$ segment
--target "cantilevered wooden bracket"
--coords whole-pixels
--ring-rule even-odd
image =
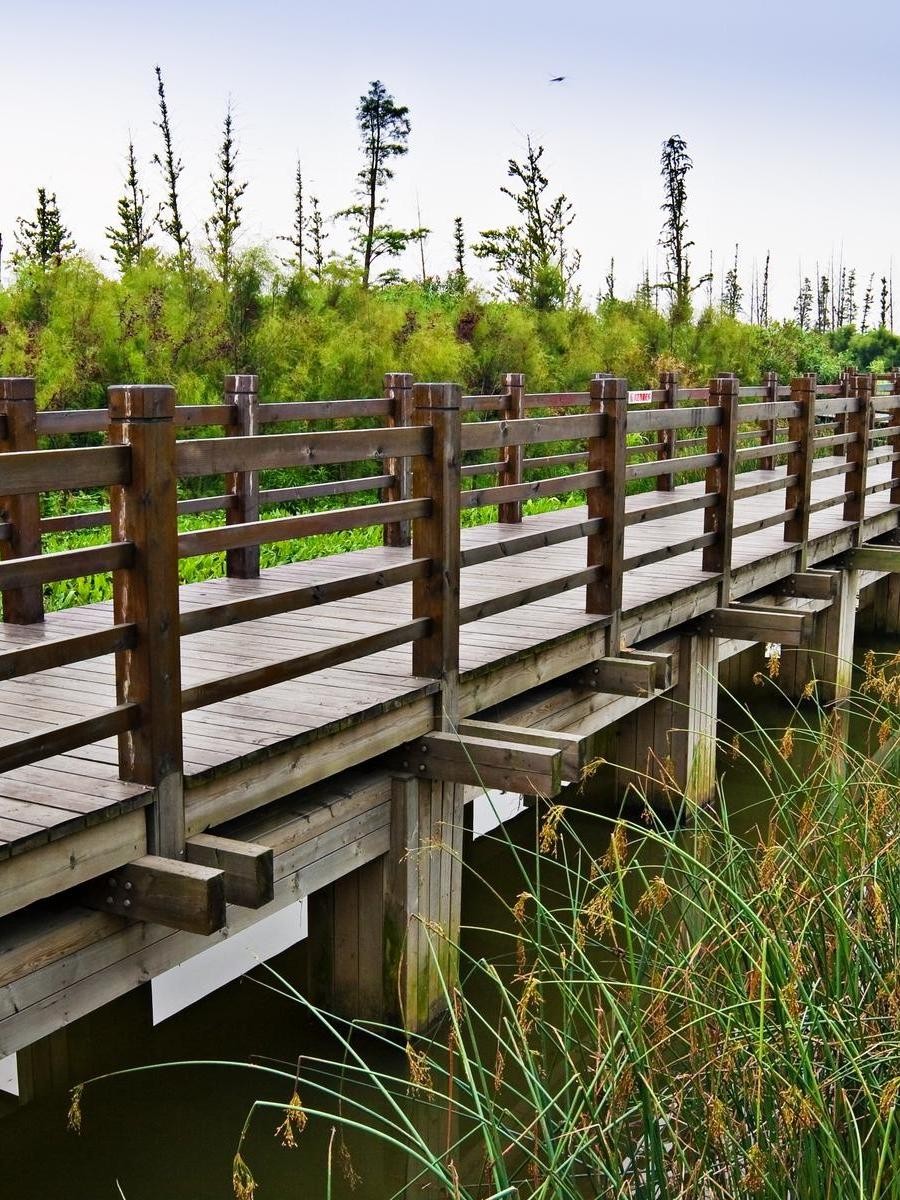
[[[564,781],[571,782],[580,780],[584,767],[596,757],[595,748],[599,735],[595,733],[583,735],[522,726],[516,726],[472,719],[461,721],[458,731],[462,737],[496,740],[561,751],[561,776]]]
[[[400,749],[395,759],[398,768],[417,777],[546,796],[556,795],[562,787],[562,751],[557,748],[512,742],[503,739],[464,736],[460,733],[435,732],[422,737]]]
[[[186,859],[190,863],[221,870],[224,874],[225,901],[241,907],[257,909],[274,900],[274,853],[271,847],[201,833],[186,841]]]
[[[798,613],[781,607],[765,608],[755,608],[744,605],[715,609],[701,618],[697,623],[700,631],[721,638],[736,638],[747,641],[772,642],[788,646],[800,646],[811,636],[814,615],[810,613]]]
[[[812,570],[789,575],[780,588],[784,595],[793,597],[817,600],[830,600],[835,598],[838,593],[839,572],[826,570]]]
[[[80,901],[86,906],[136,920],[155,923],[190,932],[206,935],[224,927],[226,919],[225,875],[223,871],[187,862],[150,855],[129,863],[101,878],[85,885],[79,894]]]
[[[868,544],[847,551],[837,560],[841,566],[847,569],[860,569],[895,573],[900,572],[900,546],[876,545]]]
[[[605,657],[597,660],[578,674],[582,684],[596,691],[613,695],[634,696],[650,696],[657,688],[657,664],[643,657],[623,654],[621,656]]]
[[[678,657],[676,651],[657,651],[645,650],[638,647],[628,647],[622,649],[619,653],[622,658],[644,661],[652,664],[656,667],[653,691],[665,691],[671,688],[677,682],[678,666]]]

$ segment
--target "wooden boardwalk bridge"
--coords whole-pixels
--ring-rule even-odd
[[[828,701],[845,694],[859,592],[900,567],[900,379],[847,374],[838,385],[818,386],[814,376],[743,389],[730,375],[687,390],[672,377],[630,399],[625,380],[598,375],[585,393],[526,394],[522,376],[508,375],[500,396],[462,397],[459,387],[388,375],[383,397],[357,401],[260,403],[255,376],[230,376],[222,406],[178,407],[171,387],[112,387],[108,411],[36,412],[32,380],[0,380],[0,592],[0,1057],[15,1053],[203,949],[211,937],[244,928],[300,896],[310,896],[315,990],[353,1013],[390,1013],[399,1000],[408,1026],[423,1026],[441,1005],[424,922],[456,934],[466,800],[478,785],[549,796],[576,779],[613,722],[631,721],[632,765],[647,772],[647,789],[677,787],[698,803],[714,795],[718,662],[760,642],[802,647]],[[111,573],[113,600],[44,613],[45,584]],[[383,526],[383,543],[326,557],[303,558],[304,537]],[[61,489],[109,491],[108,510],[44,516],[40,495]],[[366,464],[357,475],[266,489],[264,472]],[[260,519],[264,508],[375,491],[375,502]],[[179,560],[224,551],[225,576],[179,586]],[[111,536],[81,549],[41,552],[47,534],[108,527]],[[178,501],[178,480],[223,477],[220,494]],[[105,433],[107,445],[41,450],[41,438]],[[527,499],[577,494],[587,503],[523,516]],[[261,544],[296,542],[284,565],[259,570]],[[179,515],[219,511],[225,523],[179,532]],[[498,520],[468,525],[465,510],[496,506]],[[189,436],[203,426],[219,426],[224,436]],[[316,421],[355,426],[309,431]]]

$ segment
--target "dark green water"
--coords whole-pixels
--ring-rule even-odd
[[[58,1197],[85,1200],[197,1200],[232,1197],[231,1161],[252,1100],[263,1098],[286,1104],[292,1089],[291,1081],[274,1081],[258,1069],[192,1066],[134,1073],[89,1087],[84,1097],[84,1127],[80,1137],[66,1132],[67,1097],[63,1089],[0,1120],[0,1198],[12,1200],[43,1200]],[[226,1059],[261,1064],[276,1060],[291,1073],[299,1056],[331,1056],[336,1048],[301,1006],[270,990],[273,978],[262,968],[226,987],[153,1029],[147,987],[72,1028],[69,1051],[74,1080],[105,1070],[185,1059]],[[258,1200],[324,1196],[329,1124],[312,1120],[293,1151],[282,1148],[273,1133],[282,1116],[273,1110],[257,1114],[243,1148],[259,1184]],[[497,953],[497,940],[480,930],[504,927],[508,920],[502,901],[511,901],[524,886],[509,846],[500,838],[485,837],[474,842],[463,894],[467,952],[490,955]],[[353,1195],[362,1200],[382,1200],[404,1185],[406,1166],[400,1154],[348,1138],[362,1182]],[[766,807],[757,776],[723,760],[725,799],[733,828],[752,837],[765,822]],[[762,693],[750,699],[755,720],[777,730],[790,718],[791,708]],[[273,961],[276,971],[302,988],[306,973],[303,943]],[[604,850],[605,824],[586,816],[574,818],[576,827],[594,855]],[[618,801],[602,779],[582,799],[586,807],[611,813]],[[528,812],[506,827],[514,842],[526,848],[534,843],[534,816]],[[747,716],[726,703],[721,718],[738,729],[746,725]],[[379,1051],[378,1058],[402,1075],[406,1069],[402,1055]],[[330,1090],[337,1088],[337,1075],[323,1077]],[[352,1194],[339,1181],[334,1197]]]

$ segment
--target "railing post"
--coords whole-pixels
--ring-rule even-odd
[[[229,436],[256,436],[259,432],[259,415],[258,376],[249,374],[225,376],[224,401],[232,407],[232,419],[227,431]],[[259,476],[256,470],[228,473],[225,479],[225,492],[234,499],[226,513],[226,525],[242,524],[259,520]],[[260,550],[258,546],[250,546],[226,551],[226,573],[229,578],[251,579],[260,577]]]
[[[177,483],[175,473],[174,389],[167,386],[116,386],[109,389],[110,442],[131,447],[131,483],[110,488],[112,539],[134,543],[133,565],[113,574],[114,620],[137,625],[135,647],[116,654],[116,681],[118,703],[136,703],[141,707],[138,726],[119,736],[119,777],[156,788],[156,799],[149,813],[148,841],[151,853],[176,858],[184,857],[184,829],[177,523]]]
[[[719,587],[719,604],[727,607],[730,597],[731,557],[734,519],[734,497],[736,473],[736,440],[738,419],[739,381],[734,375],[716,377],[710,381],[709,392],[710,404],[718,406],[722,416],[718,424],[707,426],[707,453],[716,456],[716,461],[706,469],[706,494],[715,494],[718,498],[716,505],[704,509],[704,534],[715,534],[715,540],[702,550],[702,570],[721,575]]]
[[[503,386],[508,394],[503,413],[504,420],[518,420],[525,418],[525,379],[522,373],[506,373],[503,380]],[[506,445],[502,451],[502,467],[499,473],[499,484],[504,485],[521,484],[523,476],[523,446],[519,445]],[[520,523],[522,519],[522,501],[513,501],[500,504],[498,508],[498,519],[500,523]]]
[[[413,619],[424,617],[432,619],[431,632],[427,637],[413,643],[413,674],[441,680],[443,690],[438,694],[435,729],[447,731],[454,729],[458,723],[460,565],[461,415],[461,387],[448,383],[425,383],[413,385],[413,424],[430,427],[433,432],[432,453],[413,458],[412,491],[414,499],[431,498],[431,514],[413,521],[412,540],[413,558],[430,558],[434,566],[428,576],[413,582]]]
[[[785,523],[784,540],[799,545],[797,571],[806,570],[808,551],[810,509],[814,455],[815,415],[817,380],[816,374],[808,374],[791,380],[791,402],[799,406],[799,414],[788,421],[788,440],[798,446],[787,455],[787,476],[791,479],[786,488],[786,510],[795,510]]]
[[[600,568],[599,578],[586,588],[586,612],[610,616],[606,642],[607,654],[614,655],[620,650],[624,551],[627,396],[627,381],[621,378],[593,377],[590,383],[590,411],[604,413],[607,419],[603,436],[588,439],[588,471],[602,471],[599,485],[587,489],[588,520],[601,518],[602,524],[598,532],[587,537],[587,566]]]
[[[671,410],[677,406],[678,386],[678,373],[667,371],[660,374],[660,388],[664,394],[659,405],[660,409]],[[661,462],[668,462],[676,457],[677,430],[673,428],[660,431],[661,446],[657,453],[657,459]],[[656,479],[656,490],[667,492],[674,490],[674,475],[669,473],[659,475]]]
[[[852,544],[859,545],[863,539],[862,527],[865,516],[865,506],[869,452],[869,436],[873,423],[873,407],[872,403],[875,387],[874,375],[868,374],[854,374],[851,383],[851,395],[855,396],[858,402],[856,410],[847,414],[846,430],[851,439],[846,446],[846,459],[851,468],[846,475],[846,491],[853,494],[844,503],[842,520],[856,524]]]
[[[775,447],[777,440],[777,418],[774,417],[763,422],[760,439],[762,447]],[[779,380],[777,372],[773,371],[768,371],[763,382],[766,389],[766,403],[774,404],[778,402]],[[764,469],[776,470],[775,460],[774,456],[763,461]]]
[[[35,386],[33,378],[2,378],[0,382],[0,453],[37,450]],[[0,557],[21,558],[41,554],[40,495],[35,494],[0,498],[0,523],[7,523],[11,526],[9,542],[0,542]],[[44,619],[42,587],[37,586],[6,589],[2,594],[3,622],[25,624],[40,622]]]
[[[412,424],[413,376],[408,373],[387,373],[384,377],[384,396],[391,403],[386,425],[390,428],[407,427]],[[412,483],[412,463],[410,458],[388,458],[385,463],[385,473],[393,476],[394,482],[383,488],[381,498],[383,502],[389,502],[410,499]],[[389,522],[384,525],[384,545],[400,547],[410,545],[411,535],[409,521]]]
[[[890,465],[891,470],[892,486],[890,492],[890,504],[900,505],[900,432],[888,438],[888,445],[892,454],[897,456]],[[890,410],[888,417],[888,424],[894,428],[900,428],[900,399],[898,399],[895,407]],[[900,397],[900,370],[896,370],[891,373],[890,385],[892,397]]]

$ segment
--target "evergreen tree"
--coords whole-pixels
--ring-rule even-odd
[[[759,323],[763,326],[768,326],[769,322],[769,282],[770,260],[770,252],[767,251],[764,268],[762,287],[758,305],[759,317]]]
[[[309,234],[310,238],[314,272],[319,283],[323,279],[325,259],[324,246],[328,235],[324,228],[324,223],[317,196],[310,197],[311,214],[309,220]]]
[[[465,242],[462,216],[457,216],[454,220],[454,248],[455,274],[458,281],[464,285],[467,281],[465,266]]]
[[[575,218],[573,206],[564,193],[548,201],[544,195],[550,183],[540,167],[544,146],[535,147],[528,137],[525,162],[508,159],[508,175],[518,182],[512,187],[502,187],[501,191],[515,202],[520,224],[480,232],[482,240],[473,246],[475,256],[493,261],[501,292],[508,292],[517,300],[539,309],[559,308],[577,298],[574,280],[580,264],[580,253],[567,245],[567,234]]]
[[[363,267],[362,280],[364,288],[370,283],[372,265],[381,255],[396,256],[403,252],[410,241],[424,236],[424,230],[403,231],[377,222],[377,216],[384,204],[382,193],[385,186],[393,177],[390,161],[406,154],[411,126],[408,107],[399,105],[380,80],[370,83],[368,92],[360,98],[355,115],[360,133],[364,164],[358,175],[359,190],[363,203],[344,210],[340,215],[350,219],[353,224],[355,247],[362,258]]]
[[[691,295],[708,281],[706,275],[696,283],[691,282],[689,251],[695,243],[687,237],[688,222],[686,212],[687,197],[686,178],[693,165],[684,139],[674,133],[663,144],[661,159],[661,172],[664,188],[664,201],[662,207],[665,216],[660,242],[666,253],[665,281],[658,286],[669,292],[671,300],[670,313],[674,321],[690,320],[691,312]]]
[[[809,330],[812,313],[813,301],[812,285],[809,277],[804,277],[794,308],[800,330]]]
[[[880,307],[880,326],[883,330],[888,324],[888,283],[886,275],[881,277]]]
[[[285,261],[285,265],[299,272],[303,270],[303,264],[304,250],[306,246],[307,224],[308,219],[305,214],[303,180],[300,160],[298,159],[295,172],[294,203],[294,218],[291,234],[280,238],[291,246],[294,252],[292,257]]]
[[[153,161],[162,170],[166,191],[166,199],[158,217],[160,228],[175,241],[179,265],[183,268],[190,256],[190,245],[188,236],[181,217],[178,190],[178,182],[183,170],[183,162],[175,156],[171,129],[161,68],[157,65],[155,69],[160,119],[156,124],[162,135],[163,143],[163,155],[155,154]]]
[[[118,225],[107,227],[106,234],[119,270],[124,271],[138,262],[152,240],[152,231],[145,215],[146,197],[139,183],[133,141],[129,140],[125,189],[117,204]]]
[[[611,257],[609,268],[604,281],[604,291],[601,297],[602,302],[615,300],[615,280],[614,257]]]
[[[870,275],[870,279],[864,297],[861,320],[861,333],[865,334],[868,329],[868,324],[870,315],[874,301],[873,285],[874,281],[874,272]]]
[[[743,293],[739,281],[738,273],[739,261],[739,248],[736,243],[734,261],[733,266],[725,273],[721,302],[722,312],[733,318],[737,318]]]
[[[223,286],[228,287],[232,272],[236,236],[241,224],[242,207],[239,202],[246,190],[247,182],[237,182],[236,173],[237,149],[234,141],[232,108],[229,101],[223,124],[223,136],[218,155],[218,174],[211,177],[212,184],[211,192],[214,208],[211,216],[205,227],[214,266]]]
[[[34,219],[18,218],[15,236],[19,250],[13,256],[13,262],[38,264],[42,267],[59,266],[62,261],[76,249],[69,230],[62,223],[55,193],[49,193],[42,187],[37,189],[37,204]]]
[[[843,300],[845,323],[851,326],[855,325],[857,313],[856,292],[856,270],[851,268],[847,274],[846,279]]]
[[[829,277],[823,273],[819,278],[819,282],[817,290],[817,315],[816,328],[821,332],[827,331],[830,327],[830,303],[831,287]]]
[[[654,307],[654,299],[658,292],[655,292],[650,280],[649,269],[645,263],[640,282],[635,292],[635,302],[639,307],[650,309]]]

